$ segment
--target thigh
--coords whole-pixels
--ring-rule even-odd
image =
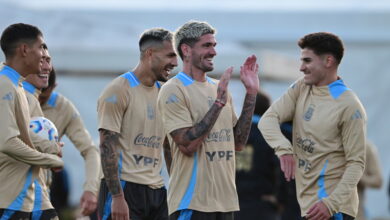
[[[56,211],[54,210],[56,209],[48,209],[50,210],[46,210],[35,212],[32,213],[32,220],[57,220],[59,219]]]
[[[148,202],[150,210],[149,217],[148,219],[153,220],[168,220],[168,215],[167,196],[167,192],[164,186],[163,188],[157,189],[153,189],[149,188],[148,191]]]
[[[6,209],[0,209],[0,219],[15,220],[30,220],[31,218],[31,213],[29,212],[23,212]]]
[[[169,216],[169,220],[218,220],[234,220],[234,212],[201,212],[199,211],[186,209],[186,210],[177,211]]]

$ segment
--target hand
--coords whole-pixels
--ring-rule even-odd
[[[88,191],[84,191],[83,195],[81,197],[80,202],[81,210],[81,214],[84,216],[88,216],[94,212],[96,210],[97,206],[97,198],[92,192]]]
[[[221,77],[218,84],[217,97],[222,103],[226,104],[227,100],[227,89],[229,81],[233,72],[233,67],[229,67],[224,73]]]
[[[114,197],[113,195],[111,206],[111,214],[112,220],[128,220],[130,219],[130,215],[128,206],[126,202],[123,194],[121,194]]]
[[[286,154],[281,156],[280,156],[279,160],[280,158],[281,169],[284,173],[284,175],[287,181],[290,181],[291,179],[295,179],[295,161],[292,154]]]
[[[62,142],[56,142],[58,149],[57,157],[58,155],[61,159],[62,157],[62,148],[64,145],[64,143]]]
[[[310,208],[306,216],[305,216],[307,220],[326,220],[330,219],[331,215],[326,205],[321,201],[319,201]]]
[[[257,63],[257,58],[255,55],[251,55],[253,56],[248,57],[244,63],[240,68],[240,78],[244,85],[248,94],[257,94],[259,90],[259,83],[258,72],[259,66]]]

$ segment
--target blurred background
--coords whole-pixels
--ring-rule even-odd
[[[332,0],[324,1],[300,0],[208,0],[187,1],[171,0],[160,1],[156,0],[131,1],[119,0],[0,0],[0,31],[12,23],[22,22],[37,25],[42,31],[51,54],[53,63],[59,75],[57,91],[70,98],[79,110],[89,132],[98,145],[96,101],[106,84],[118,75],[134,68],[139,59],[138,44],[138,37],[146,29],[154,27],[163,27],[173,31],[179,26],[191,19],[207,21],[217,29],[217,56],[214,60],[216,68],[212,75],[218,78],[223,71],[230,66],[235,66],[235,78],[230,85],[230,91],[233,95],[236,111],[240,113],[245,91],[238,78],[239,67],[248,55],[255,54],[259,57],[261,86],[275,100],[283,93],[292,82],[300,76],[299,67],[300,51],[296,43],[299,38],[310,32],[326,31],[335,33],[343,39],[346,49],[339,74],[347,85],[357,93],[366,109],[368,117],[368,138],[377,145],[384,183],[380,190],[367,189],[366,208],[370,219],[389,218],[388,182],[390,171],[390,149],[387,145],[389,141],[390,107],[389,97],[390,93],[390,0]],[[71,205],[78,205],[84,179],[84,164],[82,158],[69,141],[65,139],[64,158],[71,182]],[[178,73],[180,66],[172,72]],[[0,60],[5,60],[2,53]]]

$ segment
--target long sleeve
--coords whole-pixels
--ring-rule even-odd
[[[344,113],[341,124],[341,132],[342,142],[344,149],[346,161],[346,168],[340,181],[333,192],[328,197],[323,199],[323,200],[330,210],[332,214],[338,213],[343,204],[347,204],[353,191],[355,190],[358,183],[363,174],[365,163],[366,139],[366,115],[364,110],[359,101],[356,104],[348,108]]]
[[[276,155],[280,156],[286,154],[292,154],[292,145],[290,141],[283,135],[280,125],[284,122],[292,121],[295,111],[295,107],[297,99],[299,95],[300,86],[300,82],[296,82],[290,87],[286,93],[275,102],[271,106],[265,113],[262,117],[258,125],[259,130],[260,130],[268,144],[275,150]]]
[[[30,136],[33,144],[39,152],[46,153],[56,155],[60,152],[60,150],[56,143],[54,141],[50,141],[43,138],[38,135],[30,130],[29,133]]]
[[[63,161],[58,156],[50,154],[38,152],[38,151],[30,147],[17,137],[14,137],[7,140],[4,145],[2,145],[0,151],[6,154],[15,159],[31,165],[36,165],[45,168],[59,167],[63,167]]]
[[[72,111],[72,117],[70,121],[65,130],[65,134],[71,141],[81,154],[85,162],[85,166],[86,180],[84,184],[84,190],[92,192],[96,195],[98,194],[99,186],[100,160],[99,152],[97,148],[94,144],[90,135],[86,129],[83,122],[80,117],[75,107],[70,103]]]

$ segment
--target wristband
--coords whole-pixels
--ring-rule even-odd
[[[226,103],[223,103],[220,99],[216,99],[215,102],[216,105],[217,103],[217,106],[222,107],[224,107]]]

